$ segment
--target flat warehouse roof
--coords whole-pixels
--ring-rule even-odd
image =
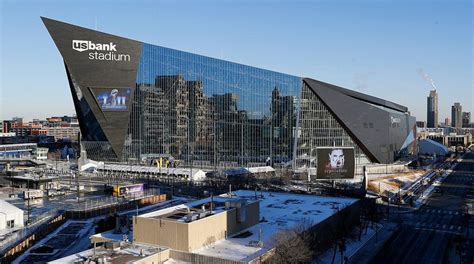
[[[271,249],[270,241],[272,236],[278,232],[295,226],[303,221],[316,225],[338,212],[338,211],[355,203],[357,199],[350,198],[328,197],[287,193],[257,192],[257,198],[260,203],[260,223],[246,230],[250,233],[247,237],[236,236],[219,241],[209,246],[197,250],[192,253],[204,255],[230,259],[242,261],[249,261]],[[166,216],[175,212],[199,205],[210,201],[210,197],[189,203],[185,205],[180,205],[141,215],[138,217],[146,217],[150,218]],[[232,198],[227,194],[213,197],[215,202],[220,202],[232,200],[255,200],[255,192],[248,190],[240,190],[233,192]],[[261,231],[263,247],[250,246],[250,241],[258,241]]]
[[[288,193],[277,193],[263,192],[263,198],[260,198],[260,214],[261,222],[247,230],[252,234],[247,237],[233,237],[219,241],[207,247],[202,248],[193,252],[193,253],[210,256],[221,257],[225,256],[227,259],[243,261],[249,261],[263,254],[271,249],[270,241],[272,236],[282,230],[291,228],[305,220],[314,225],[318,224],[336,213],[340,210],[351,205],[358,199],[346,198],[317,196]],[[256,196],[254,191],[240,190],[233,193],[240,198],[248,198]],[[257,247],[249,245],[251,241],[258,241],[260,231],[262,236],[263,247]]]

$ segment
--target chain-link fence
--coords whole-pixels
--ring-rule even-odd
[[[79,202],[71,206],[70,211],[84,211],[91,210],[112,205],[117,204],[123,204],[139,200],[143,198],[160,194],[160,189],[150,188],[134,194],[129,194],[126,196],[107,196],[91,197],[86,199],[82,198],[77,201]]]

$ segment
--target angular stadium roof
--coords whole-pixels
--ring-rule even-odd
[[[315,94],[322,102],[351,137],[373,162],[381,163],[390,161],[390,143],[394,149],[402,147],[405,141],[414,120],[400,125],[406,127],[407,133],[403,135],[395,131],[400,129],[392,129],[391,119],[393,116],[400,117],[408,115],[407,108],[398,104],[375,97],[346,89],[326,83],[308,78],[304,78],[303,81]],[[368,130],[367,124],[371,124]]]
[[[139,41],[132,40],[42,17],[44,23],[64,60],[71,91],[82,134],[83,140],[95,143],[106,143],[101,150],[106,151],[110,150],[118,159],[123,156],[125,142],[131,114],[127,111],[101,111],[93,90],[114,87],[132,88],[136,86],[137,73],[144,43]],[[308,78],[302,78],[303,81],[324,104],[336,119],[372,162],[393,162],[394,153],[413,140],[413,136],[407,141],[407,137],[416,122],[409,115],[407,107],[375,97]],[[93,39],[99,43],[114,43],[121,48],[121,52],[130,56],[130,61],[109,61],[106,68],[100,60],[86,60],[82,53],[71,48],[71,42],[84,41]],[[129,101],[133,101],[134,93],[132,93]]]
[[[316,80],[309,78],[303,78],[309,82],[313,82],[318,83],[339,92],[343,94],[368,103],[384,107],[389,108],[396,111],[402,112],[404,113],[408,111],[408,108],[404,106],[385,100],[380,98],[365,94],[355,91],[347,89],[331,84]]]

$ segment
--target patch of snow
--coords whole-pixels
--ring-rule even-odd
[[[281,231],[295,226],[303,221],[307,221],[313,225],[316,225],[334,214],[338,211],[352,204],[358,200],[350,198],[327,197],[308,195],[303,195],[288,193],[277,193],[263,192],[263,198],[258,195],[260,202],[260,217],[263,221],[247,230],[253,235],[243,238],[233,237],[218,241],[210,246],[204,247],[193,252],[194,253],[209,256],[222,257],[223,255],[228,259],[244,261],[249,261],[266,252],[272,248],[271,241],[272,236]],[[234,193],[236,197],[254,199],[254,191],[239,190]],[[262,235],[261,239],[263,243],[263,247],[254,247],[249,245],[251,241],[259,241],[260,230]]]

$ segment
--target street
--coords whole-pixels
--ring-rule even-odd
[[[393,221],[400,223],[400,229],[371,262],[373,263],[473,263],[474,242],[472,232],[473,224],[465,214],[465,199],[470,187],[474,182],[474,153],[467,153],[462,160],[435,190],[419,210],[403,214],[396,214],[391,216]]]

